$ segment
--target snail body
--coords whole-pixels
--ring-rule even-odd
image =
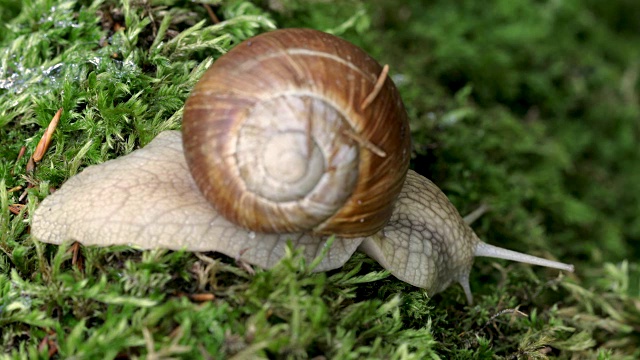
[[[316,270],[320,271],[341,267],[359,248],[400,279],[434,294],[457,282],[461,284],[470,303],[473,299],[467,282],[474,257],[487,255],[573,271],[572,266],[497,248],[480,241],[439,188],[429,180],[408,169],[410,141],[406,111],[387,70],[356,46],[329,34],[307,29],[288,29],[263,34],[243,42],[213,64],[194,89],[185,106],[182,135],[176,131],[162,133],[147,146],[121,158],[87,168],[42,202],[33,217],[32,234],[44,242],[58,243],[72,239],[90,245],[127,244],[143,248],[185,249],[195,251],[217,251],[268,269],[284,256],[287,241],[303,248],[303,254],[309,261],[321,252],[329,234],[338,236]]]

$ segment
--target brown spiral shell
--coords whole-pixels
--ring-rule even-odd
[[[186,159],[198,188],[220,213],[238,225],[259,232],[294,232],[309,231],[319,234],[337,234],[348,237],[369,235],[381,229],[389,219],[397,196],[404,182],[410,155],[409,127],[406,112],[396,88],[378,63],[358,47],[333,35],[310,29],[288,29],[269,32],[244,41],[214,63],[196,85],[185,105],[183,121],[183,139]]]

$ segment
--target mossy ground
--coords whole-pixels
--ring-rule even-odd
[[[640,220],[640,99],[638,95],[640,68],[640,6],[633,1],[421,1],[208,1],[221,23],[215,24],[201,4],[175,0],[152,1],[0,0],[0,305],[0,348],[6,358],[311,358],[460,359],[493,358],[636,359],[640,357]],[[413,166],[441,186],[464,215],[484,203],[492,209],[473,226],[481,237],[491,243],[576,264],[575,275],[486,259],[476,261],[471,280],[477,304],[467,307],[462,290],[455,286],[434,298],[391,277],[373,261],[358,253],[342,270],[313,275],[294,252],[273,269],[252,274],[229,258],[213,254],[84,247],[77,249],[42,244],[29,236],[30,217],[40,200],[83,167],[118,157],[148,143],[159,131],[180,128],[182,104],[206,67],[237,42],[273,27],[303,26],[331,31],[365,48],[382,63],[389,63],[411,117],[415,152]],[[65,109],[48,153],[32,174],[25,170],[27,161],[57,108]],[[13,203],[27,205],[18,214],[8,211]],[[17,160],[23,145],[27,155]]]

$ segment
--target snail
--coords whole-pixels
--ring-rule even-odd
[[[264,268],[271,268],[284,256],[288,240],[309,260],[327,252],[314,271],[324,271],[341,267],[357,249],[364,252],[401,280],[426,290],[432,296],[456,282],[462,285],[469,304],[473,300],[468,280],[474,256],[496,257],[572,271],[573,266],[503,249],[482,242],[435,183],[409,169],[410,138],[407,114],[396,87],[387,75],[388,70],[356,46],[333,35],[310,29],[288,29],[269,32],[246,40],[216,61],[197,83],[185,105],[182,131],[164,131],[146,146],[120,158],[89,167],[68,180],[58,191],[43,200],[33,215],[32,235],[40,241],[57,244],[74,239],[86,245],[128,245],[144,249],[161,248],[219,252]],[[329,248],[323,249],[332,234],[337,236]]]

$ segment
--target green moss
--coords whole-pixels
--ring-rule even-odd
[[[638,5],[629,1],[548,2],[493,0],[485,4],[470,0],[421,2],[411,1],[209,1],[222,23],[212,24],[204,6],[188,1],[167,0],[158,2],[33,0],[22,2],[0,1],[0,133],[0,348],[7,358],[207,357],[266,358],[385,358],[402,359],[551,358],[638,359],[639,296],[640,174],[638,82]],[[462,290],[455,286],[431,299],[421,290],[398,281],[365,256],[357,253],[341,270],[317,274],[292,251],[275,269],[253,273],[223,255],[113,248],[80,248],[80,263],[73,261],[73,249],[42,244],[28,235],[30,217],[40,199],[84,167],[115,158],[146,144],[161,131],[180,128],[183,101],[207,67],[236,42],[275,27],[303,26],[330,31],[355,42],[391,68],[411,118],[415,153],[413,167],[439,184],[464,215],[485,203],[491,210],[473,226],[481,237],[492,243],[577,264],[574,276],[522,265],[479,259],[471,275],[476,305],[466,306]],[[26,162],[57,108],[65,109],[48,153],[32,175],[25,172]],[[27,203],[19,214],[9,213],[9,204]],[[34,184],[26,193],[12,188]],[[214,297],[200,302],[196,293]],[[16,160],[23,145],[27,156]]]

